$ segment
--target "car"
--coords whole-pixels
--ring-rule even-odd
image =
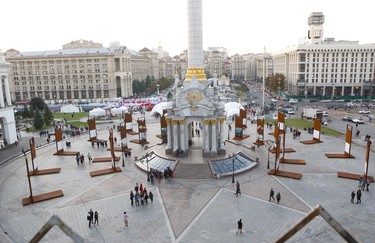
[[[287,114],[295,114],[294,110],[293,109],[289,109],[287,112]]]
[[[323,117],[328,117],[328,112],[327,111],[323,111]]]
[[[361,118],[355,118],[351,120],[353,121],[351,122],[358,124],[364,124],[364,120]]]
[[[322,100],[319,102],[324,103],[328,103],[333,101],[330,99],[326,100]]]
[[[298,100],[296,99],[290,99],[289,102],[290,104],[294,104],[298,103]]]
[[[273,98],[271,101],[272,102],[277,102],[278,100]]]
[[[370,114],[371,113],[370,110],[361,110],[360,109],[359,114]]]
[[[342,121],[347,121],[351,122],[353,118],[349,116],[344,116],[342,119]]]

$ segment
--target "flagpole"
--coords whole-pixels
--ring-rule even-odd
[[[262,108],[264,111],[265,105],[265,74],[266,72],[265,73],[266,64],[265,66],[266,58],[265,59],[266,50],[264,46],[263,62],[263,85],[262,100]]]

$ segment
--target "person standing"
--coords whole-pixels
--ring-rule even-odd
[[[95,218],[94,224],[98,225],[98,213],[96,210],[94,214],[94,220]]]
[[[270,191],[269,202],[271,202],[271,198],[272,198],[274,202],[275,200],[274,195],[274,191],[272,187]]]
[[[279,191],[276,196],[277,203],[278,205],[281,199],[281,195]]]
[[[89,152],[87,156],[88,158],[90,164],[92,160],[91,154]]]
[[[149,197],[152,204],[153,201],[153,194],[150,190],[149,195]]]
[[[242,233],[242,229],[243,225],[242,220],[241,218],[237,223],[238,225],[238,229],[236,233],[240,232],[241,233]]]
[[[237,180],[236,185],[236,194],[235,192],[236,197],[239,195],[241,195],[240,184]]]
[[[89,228],[91,228],[91,224],[93,223],[93,219],[94,213],[91,208],[90,211],[88,213],[88,217],[87,217],[89,221]]]
[[[134,204],[134,195],[133,191],[130,192],[130,196],[131,206],[135,205]]]
[[[366,184],[366,191],[369,191],[369,186],[371,182],[367,177]]]
[[[126,213],[127,212],[124,212],[123,217],[125,225],[125,227],[128,227],[128,223],[129,217]]]
[[[358,189],[357,192],[356,196],[357,194],[357,200],[356,204],[359,204],[357,203],[361,204],[361,189]]]
[[[351,203],[354,203],[354,199],[356,194],[355,195],[354,189],[351,194]]]

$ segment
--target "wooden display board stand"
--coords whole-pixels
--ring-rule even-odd
[[[124,119],[127,133],[131,135],[137,135],[138,133],[134,131],[133,130],[133,126],[132,113],[131,111],[124,114]]]
[[[289,159],[285,158],[285,149],[284,149],[286,145],[285,146],[286,142],[286,135],[285,126],[284,128],[284,132],[282,133],[283,137],[283,143],[282,158],[280,158],[280,163],[290,164],[294,164],[305,165],[305,160],[299,159]]]
[[[107,140],[97,138],[96,122],[95,117],[91,118],[90,120],[90,117],[87,121],[89,129],[89,139],[86,141],[91,142],[105,141]]]
[[[364,173],[363,175],[351,173],[345,172],[338,172],[338,177],[343,178],[357,180],[361,177],[365,180],[367,180],[367,179],[371,182],[375,182],[374,179],[374,177],[368,175],[369,158],[371,147],[371,143],[372,143],[370,139],[368,139],[367,142],[366,149],[365,168]]]
[[[25,160],[27,173],[29,188],[30,193],[29,197],[23,198],[22,201],[22,205],[25,206],[30,204],[39,202],[52,199],[55,198],[60,197],[64,195],[62,191],[63,190],[58,190],[46,193],[35,195],[33,195],[32,191],[31,180],[30,175],[28,162],[27,155],[24,153]]]
[[[342,154],[337,153],[333,154],[324,154],[329,158],[336,158],[347,159],[351,159],[355,158],[352,154],[351,156],[351,152],[352,134],[353,126],[347,124],[346,135],[346,140],[345,144],[344,153]]]
[[[278,134],[285,134],[285,116],[283,112],[278,111],[278,122],[279,123],[275,124],[275,132],[271,134],[273,135],[276,134],[276,129],[278,129]],[[292,148],[285,148],[285,142],[284,142],[283,153],[283,154],[286,153],[296,152],[297,151]],[[276,148],[273,148],[271,151],[271,153],[275,153],[276,152]],[[285,141],[285,135],[283,140],[283,141]],[[277,138],[274,135],[275,139]]]
[[[323,142],[320,140],[321,128],[321,120],[315,117],[314,122],[313,138],[312,140],[308,140],[300,141],[300,143],[308,145],[312,144],[321,143]]]
[[[145,117],[141,117],[137,119],[138,129],[138,133],[139,137],[138,139],[134,139],[129,142],[132,142],[138,144],[145,145],[149,143],[147,140],[147,132],[146,121]]]
[[[90,172],[90,176],[93,177],[108,174],[120,172],[122,171],[120,167],[116,167],[116,166],[115,162],[120,160],[120,157],[116,157],[114,151],[114,150],[113,129],[110,130],[109,141],[110,147],[111,157],[107,158],[95,158],[100,160],[100,159],[104,160],[106,159],[112,162],[112,166],[111,168],[93,171]],[[95,159],[94,158],[93,162],[104,162],[104,161],[95,161]]]
[[[32,167],[32,171],[29,172],[29,176],[35,176],[49,174],[59,173],[61,170],[61,168],[40,169],[38,169],[36,155],[35,142],[34,137],[33,137],[29,139],[29,142],[31,154]]]
[[[274,135],[275,139],[275,147],[276,151],[275,156],[275,168],[270,170],[267,174],[272,175],[284,177],[295,179],[299,179],[298,180],[302,178],[302,174],[293,172],[285,171],[279,169],[280,157],[280,141],[281,139],[279,135],[279,129],[277,125],[275,131]]]
[[[77,151],[64,151],[64,145],[62,137],[62,130],[59,128],[55,128],[55,139],[57,152],[52,155],[63,156],[75,156],[80,153]]]
[[[237,115],[235,118],[235,138],[234,136],[233,140],[242,140],[247,138],[251,135],[244,134],[243,132],[247,127],[247,119],[246,110],[240,109],[240,113],[238,117]]]
[[[160,122],[161,134],[157,134],[156,137],[160,138],[163,142],[163,143],[167,143],[167,124],[165,116],[167,114],[167,110],[163,109],[163,113],[160,117]],[[192,136],[194,136],[193,130],[192,132]]]
[[[264,119],[262,118],[258,118],[256,122],[257,128],[257,140],[252,144],[256,145],[261,146],[259,145],[264,145]]]
[[[120,138],[121,146],[116,146],[114,147],[114,151],[119,152],[127,152],[131,150],[127,145],[127,138],[126,133],[127,135],[126,128],[125,124],[121,124],[119,125],[120,129]],[[110,151],[110,148],[106,149],[109,151]]]

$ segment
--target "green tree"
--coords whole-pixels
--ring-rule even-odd
[[[46,106],[45,104],[43,117],[44,121],[44,124],[49,125],[50,125],[54,118],[52,113],[47,104]]]
[[[36,109],[33,122],[35,128],[38,129],[42,128],[44,124],[43,118],[41,112],[37,109]]]
[[[28,107],[26,104],[23,110],[22,115],[24,118],[28,118],[30,114],[29,111]]]
[[[286,79],[284,75],[279,73],[276,73],[276,74],[272,76],[267,78],[266,80],[266,84],[268,87],[270,89],[275,92],[279,91],[278,90],[279,84],[280,81],[280,88],[281,90],[285,90],[285,87]]]
[[[35,97],[31,99],[30,103],[31,107],[35,108],[33,109],[38,108],[40,111],[44,110],[45,104],[45,103],[43,99],[38,97]]]

